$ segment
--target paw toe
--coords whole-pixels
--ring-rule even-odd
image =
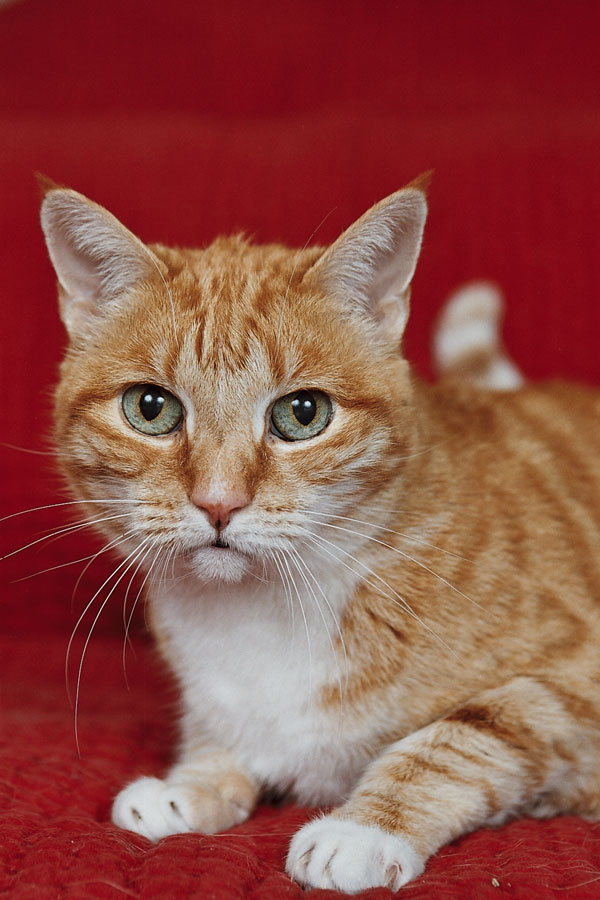
[[[290,876],[306,887],[339,890],[350,894],[376,887],[387,887],[395,891],[421,873],[424,867],[423,862],[406,839],[386,832],[376,826],[367,826],[326,816],[311,823],[301,829],[292,841],[287,863],[287,870]]]
[[[164,782],[157,778],[145,777],[136,780],[121,791],[115,799],[112,809],[112,822],[120,827],[140,834],[152,841],[156,841],[170,832],[168,824],[161,810],[159,799],[164,787]]]

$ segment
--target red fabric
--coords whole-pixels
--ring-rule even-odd
[[[506,0],[498,5],[430,0],[311,0],[248,2],[123,0],[23,0],[0,9],[0,198],[2,442],[0,446],[2,516],[65,499],[49,450],[51,393],[64,338],[55,307],[54,281],[38,227],[35,170],[78,188],[109,207],[144,239],[187,244],[205,243],[218,232],[244,229],[258,239],[303,244],[317,228],[316,240],[328,241],[372,203],[426,169],[435,168],[426,241],[415,283],[406,351],[422,373],[429,377],[429,336],[436,311],[447,292],[469,278],[495,279],[508,295],[507,341],[522,368],[533,378],[558,374],[599,383],[600,284],[600,65],[597,44],[600,8],[586,0]],[[67,642],[80,613],[115,564],[99,556],[77,581],[85,564],[63,565],[99,551],[97,539],[77,533],[38,544],[0,563],[0,797],[0,896],[20,898],[273,898],[302,896],[282,872],[287,842],[309,810],[263,808],[246,824],[222,837],[174,836],[154,847],[109,825],[110,801],[121,785],[138,773],[155,774],[167,764],[173,737],[173,694],[145,642],[139,616],[134,652],[126,652],[127,687],[123,672],[122,599],[115,595],[95,627],[83,664],[78,716],[79,759],[63,673]],[[592,825],[566,817],[549,822],[516,822],[496,831],[482,830],[441,851],[418,880],[402,892],[406,898],[567,897],[600,897],[600,832]],[[72,521],[63,506],[11,518],[0,524],[0,548],[4,555]],[[71,692],[93,615],[88,614],[76,633],[69,670]]]

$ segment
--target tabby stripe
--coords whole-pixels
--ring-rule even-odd
[[[395,638],[401,641],[406,641],[406,636],[403,631],[402,631],[393,625],[387,620],[373,611],[373,610],[367,607],[366,612],[370,619],[375,623],[381,623],[390,631]]]
[[[592,727],[597,727],[600,716],[600,703],[596,703],[591,699],[581,694],[575,693],[557,683],[551,682],[539,676],[536,680],[541,684],[560,701],[566,714],[579,723],[588,722]]]
[[[522,739],[526,737],[541,748],[540,742],[529,728],[520,721],[517,728],[511,728],[497,719],[489,708],[475,704],[470,704],[450,713],[444,718],[443,722],[456,723],[469,727],[481,732],[486,732],[495,738],[501,741],[520,753],[528,756],[531,752],[531,746],[524,744]]]
[[[600,510],[600,488],[597,483],[595,469],[590,467],[587,460],[593,460],[597,457],[600,447],[596,441],[591,441],[593,447],[582,449],[580,442],[585,440],[585,433],[578,429],[578,446],[576,452],[573,447],[573,431],[571,427],[566,430],[560,427],[560,417],[564,410],[561,404],[547,403],[544,411],[532,410],[525,399],[518,409],[517,416],[549,451],[550,455],[549,463],[559,474],[555,482],[557,486],[569,485],[569,497],[575,492],[578,500],[583,504],[589,514],[593,509]],[[588,408],[584,423],[588,425],[590,413]],[[596,518],[596,529],[600,524],[600,518]]]
[[[600,579],[600,545],[598,539],[598,526],[590,519],[588,510],[560,489],[560,475],[551,480],[549,473],[540,471],[540,467],[528,460],[523,460],[523,466],[536,493],[547,501],[544,517],[546,521],[551,517],[565,529],[569,528],[568,541],[565,534],[565,551],[568,547],[572,555],[576,551],[578,565],[573,567],[572,578],[579,579],[583,582],[585,594],[590,598],[595,597]]]

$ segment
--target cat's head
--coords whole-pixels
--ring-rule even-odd
[[[104,209],[70,189],[48,185],[42,205],[42,225],[58,282],[61,315],[70,338],[56,395],[56,435],[59,458],[76,498],[89,503],[84,508],[121,551],[146,568],[152,560],[176,556],[201,579],[238,580],[280,554],[298,552],[315,540],[328,516],[350,514],[397,472],[411,446],[414,430],[411,377],[399,348],[408,315],[410,285],[418,257],[426,215],[424,178],[375,205],[328,248],[291,250],[278,245],[254,246],[239,237],[220,238],[204,250],[180,250],[144,244]]]

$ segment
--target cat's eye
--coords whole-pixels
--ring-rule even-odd
[[[183,416],[183,407],[179,400],[167,390],[157,385],[149,384],[140,384],[129,387],[124,393],[122,399],[122,407],[125,417],[134,429],[145,434],[154,436],[165,435],[175,430],[182,420]]]
[[[287,441],[299,441],[314,437],[322,432],[330,422],[333,412],[332,400],[323,392],[315,390],[300,390],[277,399],[272,408],[271,419],[274,433]]]

